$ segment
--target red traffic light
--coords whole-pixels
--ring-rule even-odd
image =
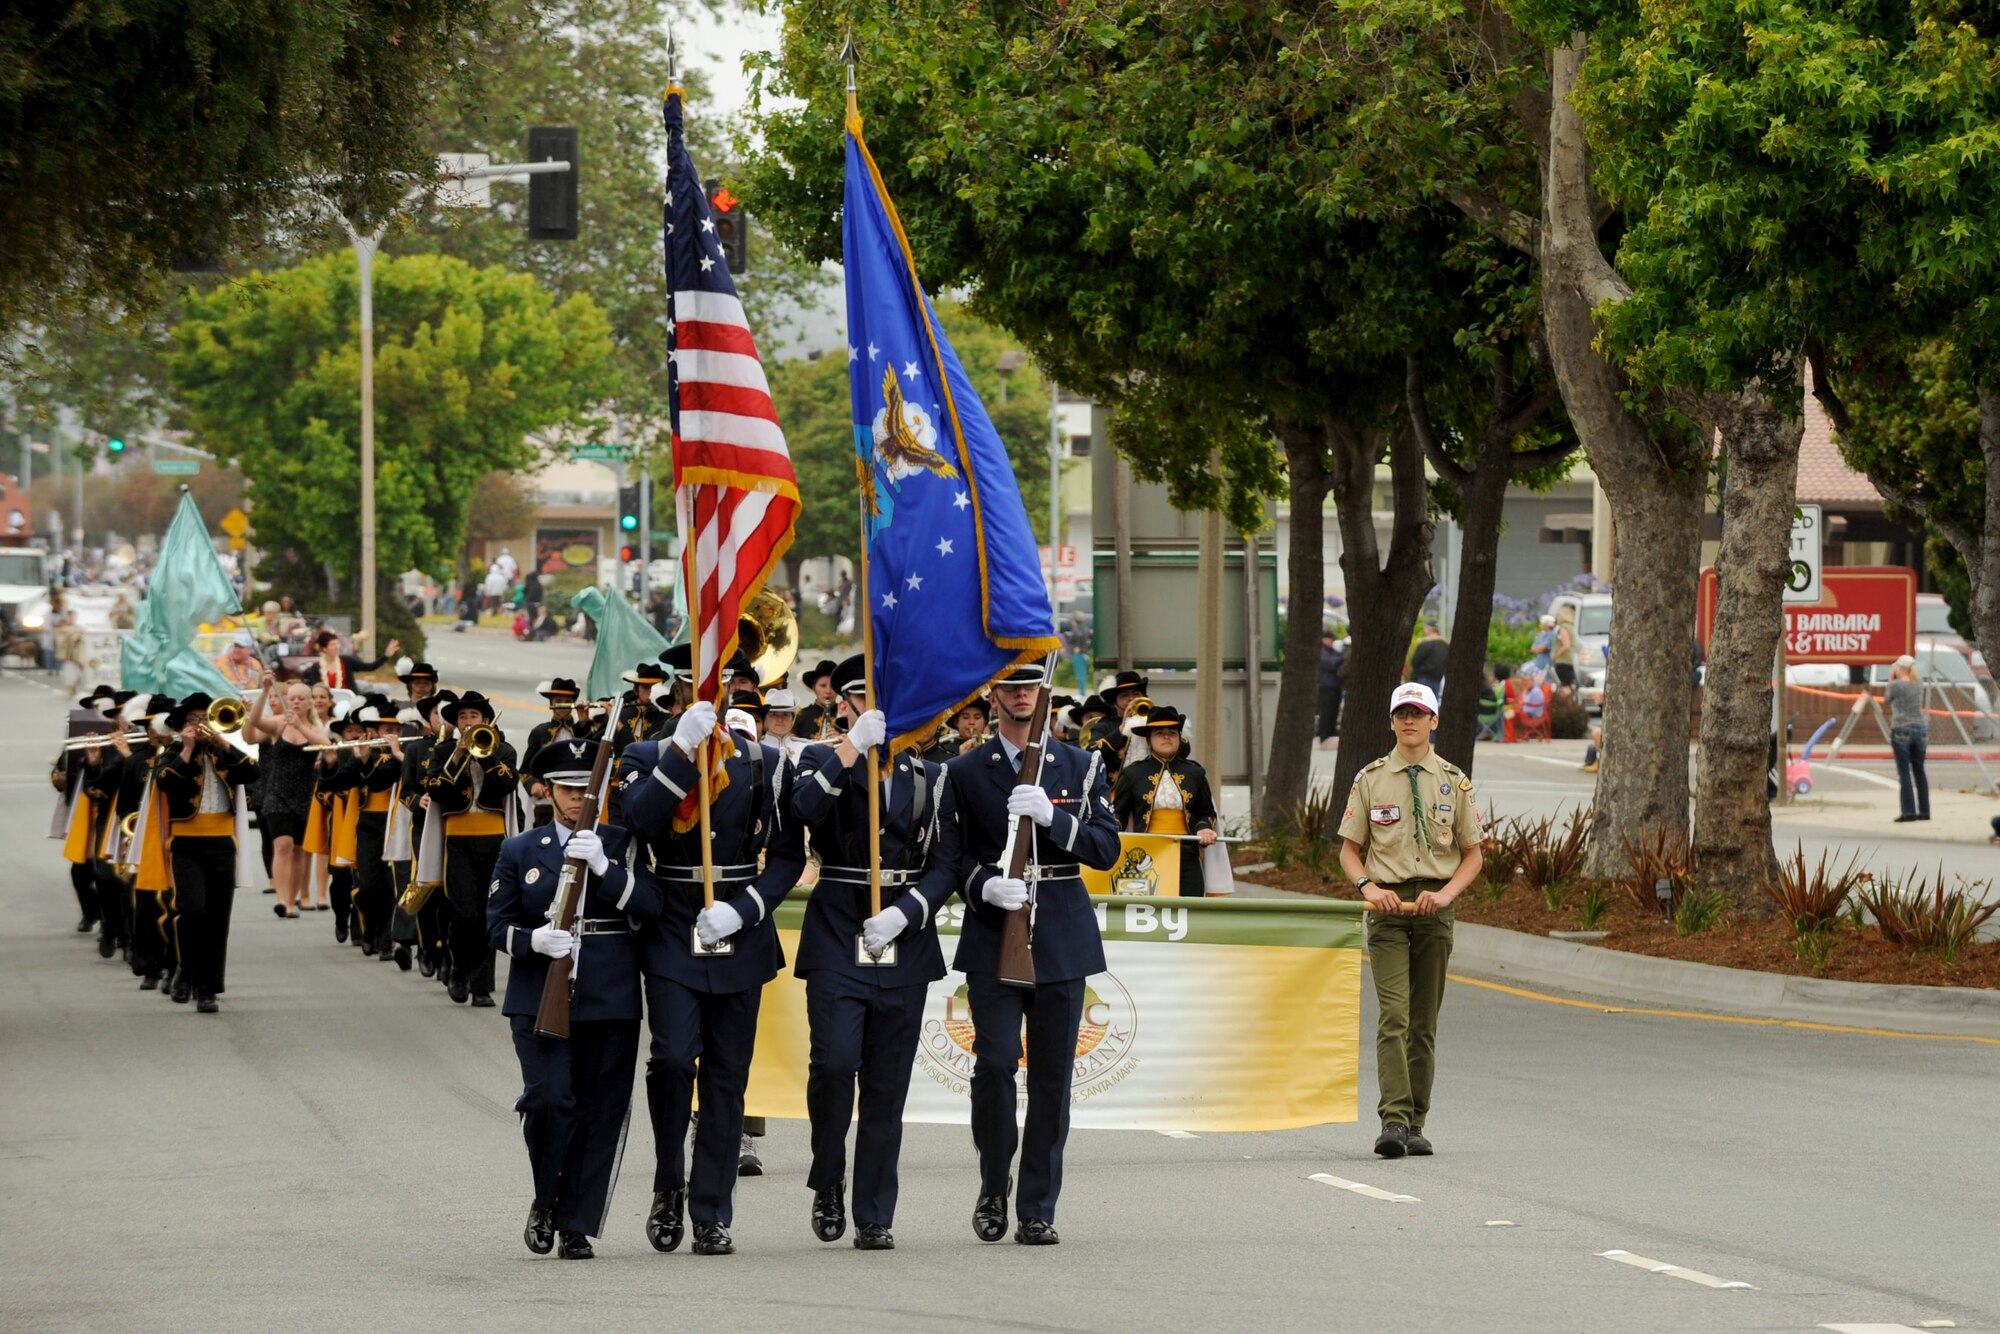
[[[711,196],[711,203],[717,212],[727,213],[733,211],[740,201],[725,186],[717,189]]]
[[[619,559],[625,562],[629,562],[635,559],[635,552],[633,547],[629,546],[622,546],[619,550]]]

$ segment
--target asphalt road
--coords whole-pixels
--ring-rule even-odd
[[[1991,1204],[2000,1164],[1993,1110],[2000,1046],[1746,1026],[1534,999],[1458,982],[1447,1000],[1431,1160],[1375,1160],[1370,1116],[1360,1124],[1243,1135],[1075,1132],[1055,1250],[981,1245],[968,1227],[977,1178],[965,1130],[914,1125],[907,1134],[897,1252],[865,1255],[809,1236],[805,1127],[773,1121],[763,1176],[738,1187],[735,1257],[656,1256],[641,1234],[653,1146],[640,1106],[609,1231],[588,1265],[530,1257],[518,1239],[530,1189],[514,1114],[518,1070],[498,1012],[451,1006],[439,987],[335,945],[327,915],[281,923],[255,894],[240,899],[223,1013],[205,1017],[158,997],[72,930],[75,913],[56,847],[44,838],[50,795],[43,775],[61,704],[45,687],[6,677],[0,687],[13,739],[0,740],[0,836],[21,856],[0,895],[0,1329],[220,1330],[590,1326],[810,1330],[1782,1330],[1867,1322],[2000,1328],[2000,1217]],[[450,679],[524,699],[538,677],[580,670],[579,649],[440,639],[431,656]],[[1750,1286],[1714,1288],[1635,1258]],[[1373,1101],[1373,1067],[1363,1059],[1363,1111]]]

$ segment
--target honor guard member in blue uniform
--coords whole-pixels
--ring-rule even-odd
[[[847,1133],[860,1079],[853,1202],[857,1249],[891,1250],[903,1116],[929,983],[946,974],[935,917],[959,884],[957,810],[942,767],[905,754],[883,768],[885,790],[880,802],[882,912],[870,916],[869,824],[865,750],[883,744],[886,724],[880,711],[864,711],[863,658],[855,655],[832,673],[840,717],[850,725],[838,745],[810,744],[801,755],[792,808],[825,863],[806,907],[795,972],[806,981],[810,1044],[807,1096],[814,1156],[806,1184],[815,1191],[811,1219],[815,1236],[831,1243],[847,1228],[843,1198]]]
[[[983,1180],[972,1223],[981,1240],[998,1241],[1006,1235],[1007,1193],[1018,1139],[1020,1146],[1016,1242],[1034,1245],[1057,1244],[1054,1222],[1070,1108],[1072,1074],[1088,976],[1106,969],[1096,915],[1080,876],[1080,864],[1109,871],[1121,848],[1101,756],[1049,739],[1037,788],[1015,783],[1045,667],[1033,662],[1015,668],[992,686],[998,735],[945,766],[960,818],[964,893],[969,905],[953,967],[966,975],[975,1033],[970,1117]],[[1035,843],[1027,874],[1036,880],[1031,942],[1037,982],[1031,989],[1004,984],[997,979],[1004,914],[1028,904],[1028,883],[1007,877],[1000,864],[1011,820],[1023,814],[1033,819]],[[1024,1136],[1017,1135],[1015,1074],[1021,1060],[1024,1020],[1028,1087]]]
[[[504,1004],[522,1071],[524,1090],[518,1103],[534,1181],[534,1198],[523,1237],[530,1251],[546,1255],[559,1240],[562,1259],[592,1259],[589,1237],[603,1234],[622,1149],[636,1063],[641,1019],[641,979],[637,924],[657,920],[661,907],[657,883],[634,867],[636,851],[626,831],[612,824],[578,829],[597,746],[594,740],[562,740],[535,752],[529,771],[550,791],[553,821],[508,839],[501,847],[486,913],[491,945],[511,958]],[[551,959],[575,955],[568,1040],[537,1035],[534,1029]],[[563,931],[549,919],[567,857],[578,857],[590,866],[575,933]]]
[[[159,791],[165,796],[170,821],[175,940],[179,961],[171,995],[178,1004],[193,996],[201,1013],[216,1013],[224,984],[227,944],[236,883],[235,789],[255,779],[257,762],[225,740],[208,722],[209,695],[198,693],[184,698],[166,717],[167,730],[178,734],[178,745],[167,751],[156,774]]]
[[[778,749],[738,739],[726,766],[728,785],[714,794],[709,808],[715,903],[704,910],[699,824],[677,833],[675,813],[699,785],[693,755],[718,725],[714,704],[704,700],[683,711],[669,740],[634,742],[621,755],[619,784],[624,823],[641,846],[642,863],[659,882],[663,903],[660,919],[641,934],[651,1044],[646,1079],[657,1157],[654,1200],[645,1228],[655,1249],[671,1252],[683,1238],[683,1210],[695,1223],[695,1254],[733,1254],[729,1232],[747,1085],[762,988],[784,965],[772,915],[800,878],[805,860],[801,827],[790,813],[794,770]],[[691,1169],[687,1163],[686,1133],[698,1079],[701,1109]],[[687,646],[669,652],[669,662],[685,674]]]
[[[457,730],[455,740],[435,742],[427,759],[423,790],[430,800],[429,817],[444,819],[444,894],[449,904],[448,943],[453,972],[447,993],[455,1003],[464,1003],[469,993],[475,1007],[492,1007],[496,958],[486,932],[487,895],[501,845],[507,835],[507,807],[516,800],[519,782],[515,751],[497,732],[494,750],[484,761],[470,755],[468,733],[477,726],[493,727],[496,715],[492,704],[478,691],[466,691],[450,704],[450,718]]]

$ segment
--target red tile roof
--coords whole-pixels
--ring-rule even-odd
[[[1796,498],[1800,502],[1818,504],[1832,508],[1879,511],[1882,507],[1881,497],[1865,477],[1848,466],[1840,454],[1830,422],[1817,399],[1812,396],[1810,374],[1808,370],[1804,403],[1804,432],[1799,456]]]

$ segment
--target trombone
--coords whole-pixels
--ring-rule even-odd
[[[457,748],[454,754],[447,762],[443,775],[448,780],[456,778],[466,756],[481,761],[488,759],[497,751],[500,743],[500,735],[496,727],[486,724],[479,724],[460,732]]]

